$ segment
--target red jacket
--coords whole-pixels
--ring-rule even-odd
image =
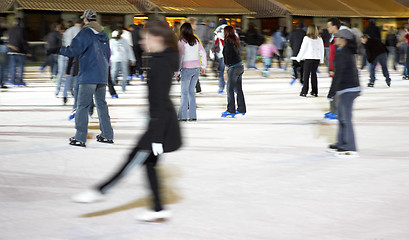
[[[329,47],[330,45],[329,54],[329,69],[330,71],[334,71],[334,66],[333,62],[335,55],[337,47],[336,46],[334,42],[335,42],[335,36],[331,42],[330,41]]]

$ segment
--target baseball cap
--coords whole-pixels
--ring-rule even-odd
[[[337,33],[334,34],[334,37],[338,37],[351,40],[351,39],[355,38],[354,37],[351,31],[346,29],[343,29],[341,30]]]
[[[95,11],[91,9],[86,9],[88,10],[85,10],[83,14],[80,18],[82,19],[86,18],[90,20],[96,20],[96,17],[97,15]]]

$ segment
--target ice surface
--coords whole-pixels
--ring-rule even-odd
[[[49,81],[49,75],[39,73],[36,68],[27,68],[26,76],[27,88],[8,88],[0,93],[0,240],[64,240],[68,239],[127,240],[177,239],[202,240],[370,240],[408,240],[409,234],[409,81],[401,80],[400,72],[391,71],[392,87],[388,89],[379,70],[375,88],[366,88],[368,74],[366,70],[360,73],[363,90],[354,107],[354,123],[360,157],[353,159],[339,159],[326,152],[327,145],[335,141],[337,122],[322,121],[329,106],[326,96],[331,82],[323,66],[319,75],[319,97],[300,98],[300,84],[289,85],[290,73],[273,67],[269,78],[262,78],[259,71],[249,70],[244,73],[243,85],[248,111],[246,116],[225,120],[219,116],[226,108],[226,95],[217,95],[218,85],[216,78],[201,78],[203,93],[197,95],[197,123],[182,123],[184,142],[183,148],[176,152],[163,155],[160,166],[164,195],[168,207],[173,213],[172,219],[164,224],[141,224],[132,217],[149,206],[144,170],[136,169],[115,188],[104,202],[92,204],[74,204],[69,198],[108,177],[122,162],[145,128],[147,120],[146,85],[135,79],[125,95],[117,88],[119,99],[107,98],[115,134],[115,144],[111,145],[96,142],[95,137],[99,132],[97,114],[89,122],[89,138],[85,149],[68,145],[68,138],[75,134],[74,121],[67,121],[73,101],[70,97],[67,107],[62,105],[62,98],[54,95],[55,84]],[[180,87],[176,82],[171,93],[176,106],[180,101]]]

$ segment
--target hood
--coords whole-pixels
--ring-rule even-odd
[[[85,27],[91,28],[100,33],[104,31],[102,30],[104,30],[102,26],[97,23],[96,21],[91,21],[93,22],[89,22],[84,25],[83,28],[87,28]]]
[[[179,51],[174,50],[169,48],[168,48],[162,52],[156,53],[151,53],[150,55],[153,57],[162,57],[166,59],[166,62],[168,62],[172,70],[176,72],[177,71],[179,70]]]

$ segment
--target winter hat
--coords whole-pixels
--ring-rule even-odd
[[[96,20],[96,17],[97,15],[95,11],[91,9],[86,9],[88,10],[85,10],[83,14],[80,18],[82,19],[87,18],[89,20]]]
[[[337,33],[334,34],[334,37],[337,37],[352,40],[350,39],[354,39],[354,37],[351,31],[346,29],[343,29],[341,30]]]

